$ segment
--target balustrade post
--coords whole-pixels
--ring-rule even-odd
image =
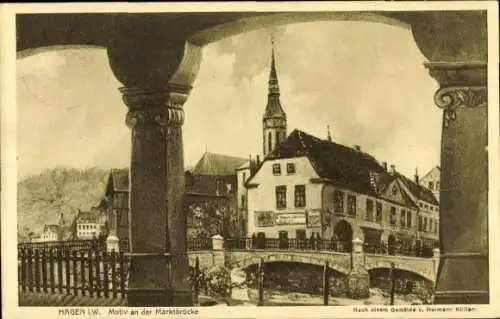
[[[220,235],[215,235],[211,237],[212,243],[212,251],[213,265],[216,266],[224,266],[225,264],[225,255],[224,242],[224,238]]]
[[[114,235],[110,234],[106,239],[106,248],[107,252],[111,252],[113,251],[118,252],[120,251],[119,238]]]
[[[351,264],[351,269],[346,279],[347,279],[348,294],[350,298],[356,299],[369,297],[369,275],[365,267],[365,258],[363,248],[363,241],[357,238],[352,241]]]

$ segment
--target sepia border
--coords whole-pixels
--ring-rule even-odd
[[[251,2],[229,3],[155,3],[133,4],[129,3],[39,4],[12,4],[0,5],[0,49],[1,147],[1,202],[2,278],[2,312],[5,318],[50,318],[65,317],[58,314],[58,307],[18,307],[16,253],[17,206],[16,199],[17,190],[16,99],[16,52],[15,17],[16,13],[123,12],[198,11],[214,12],[223,11],[321,11],[326,10],[349,11],[379,11],[468,10],[488,10],[488,131],[489,183],[488,199],[489,203],[489,239],[490,305],[470,306],[476,309],[471,312],[431,312],[425,308],[443,308],[439,306],[411,306],[411,308],[421,308],[423,312],[393,312],[384,312],[356,313],[351,306],[285,307],[208,307],[198,308],[198,315],[171,315],[167,317],[234,318],[331,318],[367,318],[469,318],[478,317],[483,318],[500,316],[500,267],[494,267],[500,264],[500,232],[494,230],[500,229],[500,182],[499,140],[500,132],[498,88],[499,84],[498,59],[499,55],[498,24],[498,3],[494,1],[389,1],[353,1],[349,2],[329,2],[261,3]],[[102,318],[115,318],[144,317],[127,315],[119,316],[106,316],[107,308],[101,308]],[[402,306],[384,307],[392,309],[405,308]],[[431,95],[428,103],[433,103]]]

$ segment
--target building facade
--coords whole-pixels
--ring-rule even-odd
[[[98,238],[102,236],[106,233],[107,216],[101,212],[96,210],[87,211],[79,211],[75,218],[75,234],[78,239],[89,239]]]
[[[263,163],[259,161],[252,172],[249,163],[238,170],[238,185],[246,188],[238,190],[239,206],[247,216],[246,234],[259,237],[307,239],[312,237],[335,240],[349,246],[354,238],[364,240],[365,244],[377,246],[383,243],[393,246],[435,246],[438,240],[438,201],[432,190],[422,186],[417,173],[412,180],[397,172],[395,166],[388,168],[386,163],[379,163],[370,155],[362,151],[360,146],[347,147],[332,141],[329,128],[326,141],[295,129],[287,138],[286,115],[281,104],[275,58],[273,49],[269,79],[268,100],[264,113],[263,142]],[[436,174],[428,174],[429,179]]]
[[[44,228],[41,234],[31,239],[32,242],[46,242],[59,241],[62,239],[61,236],[61,231],[59,225],[51,224],[47,224],[49,225],[44,225]]]
[[[395,166],[388,170],[385,165],[381,165],[371,156],[361,151],[359,147],[350,148],[330,141],[317,138],[296,129],[271,153],[265,159],[256,172],[247,182],[248,214],[247,232],[251,235],[285,239],[290,238],[304,239],[316,236],[325,239],[334,239],[349,246],[353,238],[361,239],[369,245],[379,245],[383,243],[393,246],[414,246],[419,245],[434,246],[438,240],[437,226],[438,202],[430,191],[396,171]],[[422,230],[418,227],[422,219]]]
[[[440,176],[441,170],[439,166],[435,166],[435,167],[431,169],[428,173],[421,178],[420,183],[422,186],[426,187],[431,190],[439,202],[440,194]]]

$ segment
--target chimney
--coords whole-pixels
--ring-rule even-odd
[[[330,126],[327,126],[327,140],[331,142],[332,140],[331,134],[330,131]]]
[[[419,184],[419,181],[418,168],[416,168],[415,174],[414,178],[415,176],[415,183]]]
[[[393,174],[396,172],[396,168],[395,165],[390,165],[391,170],[390,173]]]
[[[388,162],[382,162],[382,165],[385,171],[387,171],[388,170],[387,163]]]
[[[358,151],[361,151],[361,149],[360,145],[354,145],[353,147],[356,151],[360,152]]]

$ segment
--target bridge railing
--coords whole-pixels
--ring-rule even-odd
[[[427,246],[421,247],[412,246],[394,245],[389,245],[385,243],[376,244],[364,243],[363,245],[363,249],[365,253],[377,254],[384,255],[392,255],[403,256],[416,257],[429,258],[433,257],[433,249]]]
[[[89,249],[96,250],[106,250],[106,245],[105,238],[96,239],[78,239],[59,241],[37,242],[23,242],[18,244],[18,249],[48,250],[74,251],[89,250]]]
[[[300,250],[315,251],[313,250],[322,251],[347,252],[351,252],[351,243],[327,239],[317,239],[313,240],[309,239],[291,239],[269,238],[262,239],[248,238],[230,238],[225,240],[225,244],[224,248],[228,250],[246,250],[250,249],[265,250]]]

